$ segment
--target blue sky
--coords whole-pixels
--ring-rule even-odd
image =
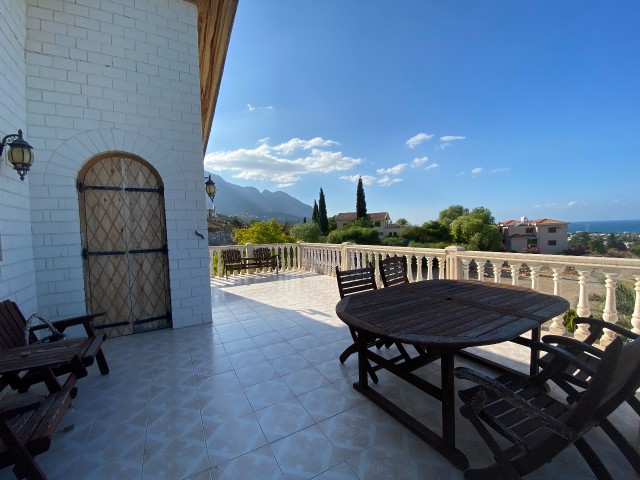
[[[438,212],[454,204],[489,207],[497,220],[544,217],[567,220],[640,219],[640,1],[620,1],[406,0],[394,2],[375,0],[240,0],[234,25],[204,167],[235,184],[286,192],[311,206],[323,187],[329,215],[355,210],[357,178],[363,177],[368,212],[388,211],[394,221],[402,216],[415,225],[437,218]]]

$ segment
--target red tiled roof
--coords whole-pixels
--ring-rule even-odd
[[[344,213],[339,213],[336,217],[336,221],[347,221],[356,220],[357,216],[356,212],[348,212]],[[388,212],[378,212],[374,213],[368,213],[368,215],[372,221],[381,220],[386,220],[388,217]]]
[[[530,226],[542,224],[545,225],[549,225],[556,224],[554,225],[562,224],[562,225],[571,223],[563,221],[545,218],[538,219],[533,220],[529,219],[524,222],[517,220],[511,220],[500,222],[500,225],[510,227],[508,226],[526,225],[530,225]]]

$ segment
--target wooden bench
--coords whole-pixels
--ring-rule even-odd
[[[57,428],[76,395],[77,391],[76,387],[60,389],[41,399],[27,399],[25,395],[15,395],[15,400],[11,405],[0,410],[0,469],[14,464],[13,471],[17,479],[46,480],[46,476],[33,457],[50,449],[52,437]]]
[[[260,270],[267,268],[274,269],[278,274],[278,269],[277,256],[272,254],[270,249],[266,247],[255,248],[253,257],[242,257],[241,253],[238,249],[223,250],[222,253],[225,275],[228,277],[229,272],[246,270],[247,271],[255,269]]]
[[[67,328],[76,325],[83,325],[88,338],[77,338],[50,342],[59,346],[46,347],[43,343],[40,349],[61,350],[68,350],[78,355],[84,366],[91,366],[96,360],[103,376],[109,373],[109,367],[102,349],[102,345],[106,337],[102,335],[95,335],[91,322],[95,318],[103,313],[86,315],[50,322],[60,332],[64,332]],[[10,300],[6,300],[0,303],[0,349],[2,353],[19,352],[23,349],[25,355],[35,351],[33,343],[37,339],[36,332],[46,329],[48,325],[38,325],[31,327],[27,333],[28,343],[25,337],[25,330],[27,321],[16,303]],[[49,380],[42,376],[42,370],[29,370],[25,369],[26,373],[17,372],[13,373],[8,372],[0,377],[0,389],[8,384],[13,388],[23,392],[29,389],[31,385]],[[63,363],[52,369],[53,373],[58,376],[70,373],[70,368],[68,364]]]

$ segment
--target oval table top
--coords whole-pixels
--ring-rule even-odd
[[[336,305],[336,313],[346,324],[356,329],[405,343],[452,349],[491,344],[507,341],[535,328],[569,309],[569,302],[562,297],[538,292],[527,288],[500,284],[479,282],[475,280],[427,280],[354,294],[344,298]]]

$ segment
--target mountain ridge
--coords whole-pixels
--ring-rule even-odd
[[[217,190],[214,203],[216,212],[229,216],[246,216],[262,220],[276,219],[277,221],[298,222],[305,218],[311,219],[312,207],[282,191],[273,192],[265,189],[261,192],[255,187],[244,187],[228,182],[218,175],[211,173],[211,178],[215,182]],[[207,197],[207,205],[210,206],[210,201]]]

